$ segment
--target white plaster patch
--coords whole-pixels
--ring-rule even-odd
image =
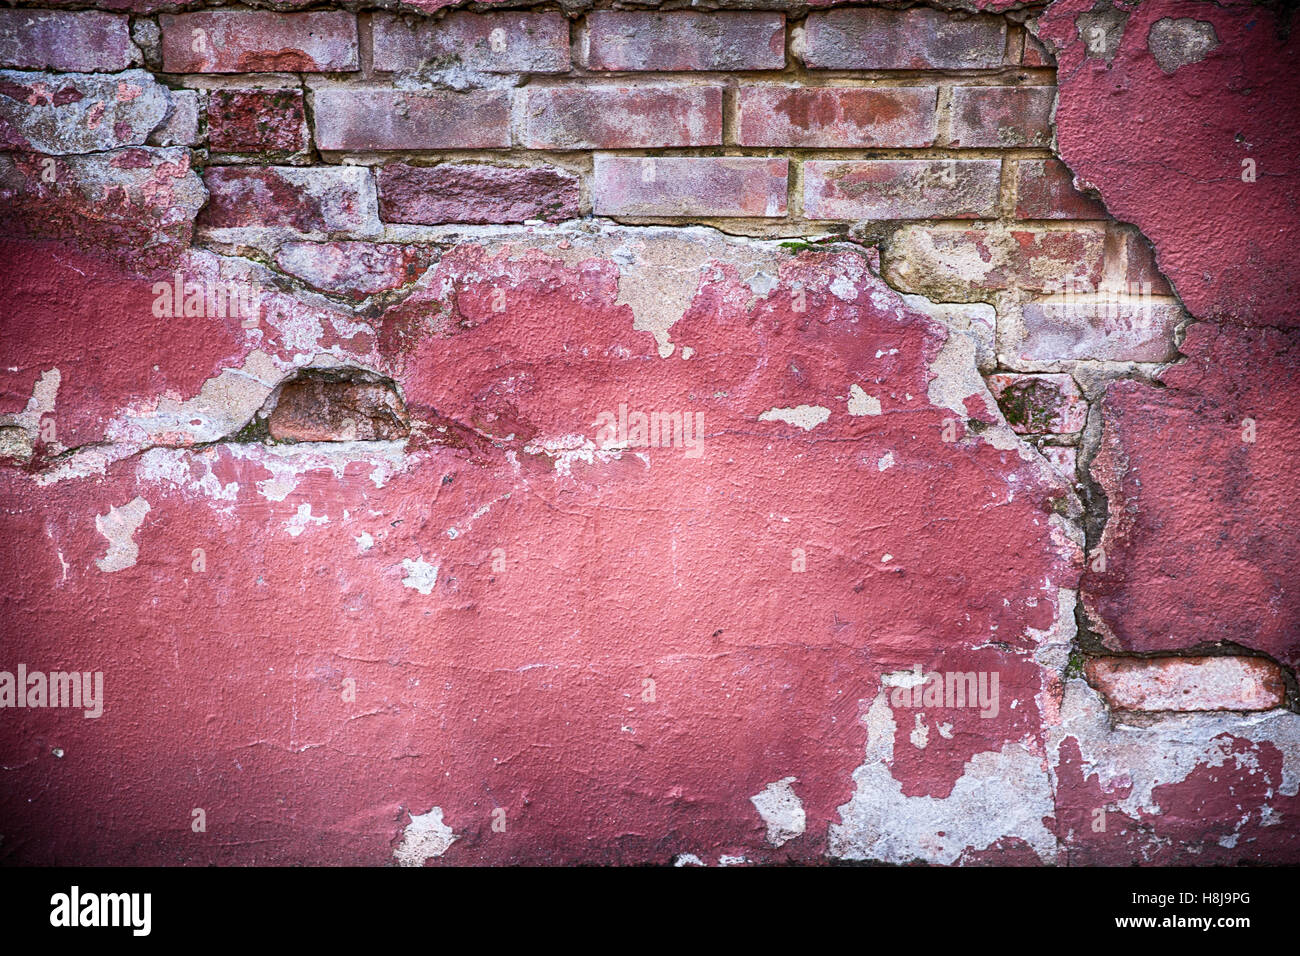
[[[373,537],[369,533],[363,532],[355,537],[360,552],[365,552],[369,550],[373,547],[374,541]]]
[[[95,520],[96,528],[110,543],[105,557],[96,559],[96,566],[102,571],[108,573],[119,571],[135,565],[140,551],[133,537],[151,507],[144,498],[138,496],[121,507],[111,507],[106,515],[97,515]]]
[[[443,822],[443,809],[435,806],[425,815],[410,814],[411,822],[404,830],[402,842],[395,850],[393,855],[399,866],[408,867],[423,866],[427,860],[442,856],[457,839],[452,829]]]
[[[892,452],[888,452],[880,458],[877,463],[878,470],[882,472],[887,470],[890,468],[895,466],[895,460]]]
[[[407,573],[402,582],[404,586],[417,590],[424,595],[429,595],[436,586],[439,566],[427,563],[422,556],[416,559],[403,559],[402,566]]]
[[[806,815],[801,801],[790,786],[797,781],[797,777],[791,776],[769,784],[764,790],[750,798],[767,828],[767,841],[774,847],[779,847],[804,833],[806,826]]]
[[[968,848],[981,851],[1010,836],[1026,842],[1045,863],[1054,861],[1057,845],[1055,836],[1043,825],[1043,819],[1056,816],[1051,781],[1042,756],[1034,754],[1028,744],[1006,742],[1000,750],[978,753],[969,760],[948,797],[906,796],[891,771],[896,723],[888,701],[889,686],[905,686],[914,677],[901,673],[887,676],[867,715],[868,737],[865,762],[852,774],[857,788],[849,802],[838,808],[842,823],[830,825],[828,854],[834,858],[902,863],[918,859],[946,866],[957,862]]]
[[[310,503],[303,503],[298,506],[296,514],[285,523],[285,529],[290,536],[298,537],[309,524],[321,525],[328,522],[328,518],[324,516],[313,516]]]
[[[848,401],[848,413],[852,416],[870,416],[881,415],[882,409],[879,399],[869,395],[856,383],[850,385],[850,393]]]
[[[821,406],[801,405],[793,408],[772,408],[759,415],[759,421],[780,421],[805,430],[810,430],[827,421],[830,416],[830,410]]]

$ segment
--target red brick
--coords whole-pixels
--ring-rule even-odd
[[[458,92],[439,90],[408,92],[384,89],[329,89],[316,91],[313,98],[315,134],[318,148],[325,151],[368,150],[459,149],[505,147],[510,145],[510,105],[508,92],[497,90]]]
[[[800,88],[766,85],[740,88],[737,95],[738,123],[738,144],[748,146],[791,147],[921,147],[931,145],[935,139],[937,90],[933,87],[879,88]]]
[[[558,12],[536,13],[508,12],[479,13],[457,12],[436,21],[403,19],[390,14],[376,14],[373,21],[374,69],[384,72],[412,72],[458,66],[485,73],[565,73],[570,67],[569,22]]]
[[[343,11],[291,13],[245,10],[211,11],[161,16],[163,70],[170,73],[316,72],[342,72],[358,70],[358,42],[355,16]]]
[[[308,145],[305,109],[301,89],[217,89],[210,92],[208,102],[209,145],[213,152],[243,154],[292,154],[306,149]]]
[[[1017,163],[1018,186],[1016,216],[1023,219],[1065,219],[1102,220],[1110,218],[1101,202],[1085,195],[1074,188],[1072,175],[1067,166],[1059,160],[1022,160]]]
[[[1154,251],[1149,241],[1134,231],[1124,229],[1125,257],[1125,279],[1127,288],[1132,292],[1167,296],[1172,295],[1173,291],[1165,277],[1161,274],[1156,263]]]
[[[1222,710],[1251,711],[1265,710],[1284,706],[1286,690],[1281,670],[1275,663],[1260,657],[1099,658],[1090,661],[1084,666],[1088,679],[1108,700],[1111,706],[1120,710],[1193,712]]]
[[[1044,44],[1032,34],[1026,31],[1025,35],[1023,52],[1021,61],[1024,66],[1055,66],[1055,60]]]
[[[977,218],[995,216],[1000,186],[1001,164],[1000,160],[850,160],[846,161],[809,161],[804,164],[804,211],[807,218],[826,220],[892,220],[930,218]]]
[[[887,254],[886,270],[892,282],[906,291],[920,293],[944,301],[965,301],[981,297],[978,290],[996,290],[1017,286],[1028,290],[1088,292],[1099,287],[1105,274],[1107,238],[1101,229],[1010,230],[999,227],[963,228],[917,224],[898,230],[891,239]]]
[[[282,270],[301,279],[316,289],[358,300],[374,294],[399,288],[417,279],[437,258],[436,248],[426,245],[407,245],[352,241],[336,242],[291,242],[281,245],[276,252],[276,264]]]
[[[718,86],[625,87],[588,85],[529,89],[525,90],[523,146],[538,149],[646,148],[681,146],[712,146],[721,145],[722,121],[722,88]]]
[[[953,90],[951,109],[951,143],[956,146],[977,147],[1029,147],[1050,146],[1052,139],[1051,114],[1056,92],[1056,87],[958,87]]]
[[[806,22],[803,60],[808,67],[815,69],[966,69],[999,67],[1003,62],[1006,26],[1003,18],[991,16],[959,16],[925,8],[914,8],[908,10],[850,9],[811,13]]]
[[[390,164],[378,170],[378,182],[380,217],[387,222],[422,224],[459,223],[493,224],[522,222],[528,220],[560,221],[578,216],[579,187],[577,175],[551,166],[513,167],[472,164],[446,164],[430,167]]]
[[[396,391],[387,383],[363,381],[332,381],[320,378],[309,378],[284,385],[267,425],[274,440],[294,442],[396,440],[406,437],[410,430],[406,409]]]
[[[23,10],[0,10],[0,66],[22,69],[73,71],[120,71],[130,66],[136,53],[131,42],[127,17],[96,11],[76,12]]]
[[[204,179],[210,194],[209,202],[200,219],[201,224],[209,228],[286,228],[302,233],[369,233],[377,231],[375,197],[369,169],[357,166],[317,167],[308,168],[263,166],[212,166],[205,171]]]
[[[1087,405],[1072,377],[1066,374],[1028,374],[1010,373],[990,375],[987,380],[990,391],[998,402],[1013,431],[1022,434],[1071,434],[1081,431],[1086,423]]]
[[[1071,290],[1090,291],[1100,288],[1104,277],[1106,237],[1101,231],[1082,228],[1065,228],[1056,230],[1014,229],[1009,232],[1013,243],[1009,250],[1007,269],[1009,276],[1022,288],[1037,291],[1063,292]]]
[[[665,13],[624,11],[594,11],[587,16],[586,62],[589,69],[607,71],[717,71],[782,69],[785,64],[784,37],[784,15],[777,13],[749,12],[721,12],[711,13],[683,11]]]
[[[593,191],[594,211],[597,215],[664,216],[780,217],[786,214],[788,160],[756,157],[636,157],[597,155],[595,159]]]

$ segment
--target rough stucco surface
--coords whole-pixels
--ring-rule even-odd
[[[943,214],[950,180],[922,178],[934,210],[810,225],[794,203],[774,225],[767,192],[709,195],[736,217],[678,211],[653,223],[592,217],[586,166],[520,179],[456,168],[456,189],[489,189],[461,224],[447,224],[416,165],[399,170],[408,225],[387,223],[367,164],[215,164],[201,145],[153,147],[150,126],[183,100],[136,68],[122,110],[160,116],[114,126],[121,143],[87,143],[77,122],[11,98],[0,165],[0,518],[4,599],[0,666],[104,672],[104,714],[92,720],[58,709],[0,710],[0,860],[17,863],[347,863],[371,865],[865,861],[1042,865],[1300,862],[1300,726],[1291,689],[1300,659],[1297,530],[1288,495],[1300,393],[1292,279],[1279,249],[1295,225],[1295,122],[1258,107],[1263,92],[1294,102],[1271,9],[1158,1],[1124,9],[1124,34],[1080,39],[1098,9],[1059,0],[1008,19],[1007,61],[961,95],[1006,83],[1050,90],[1049,62],[1035,63],[1020,23],[1027,16],[1059,61],[1054,150],[1015,129],[1025,116],[994,110],[992,198],[968,230]],[[1258,655],[1269,684],[1266,709],[1233,708],[1259,688],[1214,685],[1214,710],[1133,712],[1103,676],[1138,652],[1152,663],[1161,697],[1177,699],[1176,675],[1215,655]],[[1020,182],[1056,152],[1091,196],[1058,185],[1061,225],[1014,213]],[[158,307],[158,289],[232,284],[257,290],[256,320]],[[1119,302],[1119,325],[1042,330],[1034,316],[1052,308],[1076,322],[1080,279]],[[675,443],[636,432],[638,413],[686,426]],[[945,92],[937,150],[965,150]],[[534,217],[520,183],[544,182],[560,194]],[[141,14],[203,6],[123,1],[101,6]],[[971,675],[971,700],[944,699],[943,676]],[[913,203],[918,188],[884,181],[882,203]],[[1060,408],[1010,401],[1048,386]],[[1157,292],[1128,313],[1134,276]],[[1240,158],[1257,158],[1258,180],[1243,182]]]

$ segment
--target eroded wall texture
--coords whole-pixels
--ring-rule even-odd
[[[1300,102],[1290,12],[1270,4],[1165,0],[891,6],[751,0],[722,4],[283,2],[222,6],[202,0],[45,1],[0,9],[0,562],[0,860],[7,863],[704,864],[859,861],[1042,865],[1300,862],[1300,524],[1291,500],[1300,441],[1300,316],[1294,270]]]

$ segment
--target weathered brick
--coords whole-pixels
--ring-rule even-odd
[[[249,10],[220,10],[161,16],[163,70],[172,73],[316,72],[342,72],[358,70],[358,41],[355,15],[341,11],[290,13]]]
[[[1078,450],[1073,446],[1051,445],[1042,445],[1039,450],[1054,471],[1073,484],[1078,482],[1077,462]]]
[[[558,12],[535,13],[509,12],[478,13],[456,12],[438,21],[408,20],[389,14],[376,14],[373,20],[374,68],[382,72],[414,72],[458,66],[486,73],[564,73],[571,67],[568,19]]]
[[[919,7],[900,11],[860,8],[811,13],[806,22],[803,59],[809,68],[850,70],[873,69],[966,69],[998,67],[1003,63],[1006,28],[1003,18],[992,16],[962,16]]]
[[[65,71],[120,71],[130,66],[136,54],[131,42],[128,17],[95,11],[76,12],[29,10],[0,10],[0,66],[22,69],[45,69]]]
[[[209,228],[284,228],[307,234],[357,233],[368,234],[376,231],[377,222],[375,193],[368,168],[353,166],[300,168],[268,166],[214,166],[207,169],[204,178],[210,194],[210,200],[199,222]]]
[[[1044,160],[1022,160],[1017,163],[1018,186],[1016,216],[1023,219],[1066,219],[1101,220],[1110,218],[1101,202],[1083,194],[1074,188],[1072,174],[1066,165],[1057,159]]]
[[[891,239],[885,263],[886,273],[901,289],[951,301],[960,301],[983,297],[981,290],[999,290],[1014,286],[1033,291],[1089,291],[1099,288],[1105,273],[1106,236],[1101,230],[1073,229],[1047,230],[1021,229],[1009,230],[998,227],[964,229],[944,226],[914,225],[898,230]]]
[[[308,140],[303,93],[297,89],[219,89],[210,91],[208,105],[209,148],[219,153],[286,155],[307,149]]]
[[[409,420],[404,405],[392,386],[382,382],[362,381],[334,381],[321,377],[311,377],[286,384],[282,389],[268,422],[269,433],[274,440],[294,442],[396,440],[406,437],[410,432]]]
[[[525,90],[523,146],[538,149],[644,148],[680,146],[714,146],[722,144],[722,88],[718,86],[685,86],[631,87],[586,85],[529,89]]]
[[[163,147],[174,146],[194,146],[200,144],[201,134],[201,117],[204,111],[204,92],[197,90],[170,90],[170,107],[165,119],[149,136],[148,141],[150,145]]]
[[[1101,287],[1105,272],[1106,236],[1096,229],[1067,228],[1051,230],[1029,229],[1012,229],[1009,234],[1012,243],[1007,249],[1006,275],[1020,288],[1036,291],[1093,291]]]
[[[422,224],[457,223],[493,224],[522,222],[528,220],[560,221],[578,216],[579,186],[577,175],[551,166],[513,167],[472,164],[446,164],[430,167],[390,164],[378,170],[378,184],[380,217],[387,222]]]
[[[792,147],[921,147],[931,145],[935,139],[937,90],[933,87],[879,88],[804,88],[766,85],[743,87],[737,92],[738,144],[747,146]]]
[[[167,116],[170,92],[145,71],[133,70],[113,75],[76,73],[56,74],[33,72],[0,71],[0,148],[55,154],[85,153],[144,144],[150,134]]]
[[[754,70],[781,69],[785,64],[784,37],[784,15],[777,13],[749,12],[709,12],[677,11],[665,13],[633,11],[594,11],[587,16],[586,61],[589,69],[607,71],[639,71]]]
[[[595,159],[593,190],[594,211],[597,215],[778,217],[786,214],[788,160],[756,157],[632,157],[597,155]]]
[[[358,300],[374,294],[399,288],[417,279],[438,258],[434,248],[427,245],[395,244],[358,241],[333,242],[287,242],[278,248],[275,256],[277,267],[297,277],[316,289]]]
[[[1123,239],[1125,246],[1124,258],[1126,287],[1130,292],[1167,296],[1172,295],[1173,291],[1167,280],[1158,269],[1153,248],[1149,241],[1133,230],[1123,230]]]
[[[995,216],[1000,186],[1001,164],[1000,160],[914,160],[822,161],[804,162],[804,211],[807,218],[825,220],[951,218],[980,218]]]
[[[510,103],[507,91],[493,90],[458,92],[439,90],[412,92],[383,89],[328,89],[316,91],[313,98],[315,135],[318,148],[325,151],[364,150],[459,149],[505,147],[510,145]]]
[[[1027,66],[1055,66],[1055,59],[1043,43],[1032,34],[1026,31],[1021,63]]]
[[[989,376],[987,380],[989,388],[1013,431],[1022,434],[1069,434],[1081,431],[1086,422],[1087,405],[1072,377],[1065,374],[1032,374],[1005,373]]]
[[[135,147],[53,159],[29,154],[0,155],[0,234],[31,239],[66,239],[107,252],[136,266],[169,261],[189,246],[195,219],[205,200],[202,182],[191,167],[191,151],[182,147],[164,149]]]
[[[1088,679],[1108,700],[1113,708],[1132,711],[1169,711],[1188,712],[1221,710],[1248,711],[1265,710],[1283,706],[1285,702],[1285,684],[1280,668],[1273,662],[1262,658],[1217,656],[1213,657],[1121,658],[1098,658],[1089,661],[1084,668]]]
[[[1173,341],[1174,330],[1187,316],[1176,304],[1107,292],[1087,295],[1061,295],[1023,302],[1018,322],[1010,318],[999,326],[999,351],[1021,362],[1043,362],[1089,360],[1164,362],[1173,360],[1177,354]]]
[[[1049,146],[1052,140],[1051,117],[1056,87],[976,87],[964,86],[953,89],[951,108],[951,145],[970,147],[1034,147]]]

